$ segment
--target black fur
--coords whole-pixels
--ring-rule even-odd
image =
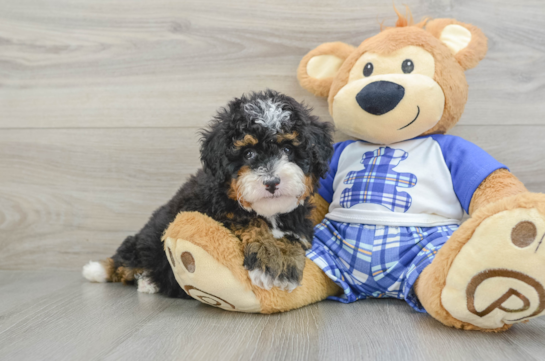
[[[256,123],[244,110],[244,104],[266,99],[272,99],[283,104],[283,109],[291,111],[291,118],[281,127],[285,133],[296,131],[299,135],[300,145],[294,145],[290,160],[298,165],[306,175],[312,175],[317,180],[325,175],[332,152],[332,126],[327,123],[320,123],[317,118],[310,114],[310,109],[287,96],[270,90],[235,99],[218,112],[208,129],[202,132],[201,158],[203,167],[183,185],[170,201],[154,212],[150,219],[140,232],[133,236],[129,236],[121,245],[113,257],[115,267],[144,268],[161,293],[171,297],[189,298],[177,282],[166,257],[161,239],[163,232],[180,211],[197,211],[207,215],[221,223],[228,228],[246,225],[259,216],[254,212],[245,210],[239,203],[228,196],[230,180],[237,177],[237,173],[242,166],[257,167],[279,151],[279,144],[275,142],[276,135],[266,127]],[[304,237],[311,242],[313,235],[313,226],[308,217],[312,207],[308,199],[290,213],[279,215],[279,228]],[[234,141],[244,138],[248,133],[260,141],[255,147],[259,151],[259,156],[250,164],[243,157],[244,148],[238,148],[233,145]]]

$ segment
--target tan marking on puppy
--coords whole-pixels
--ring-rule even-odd
[[[305,192],[299,197],[298,201],[303,201],[309,197],[313,194],[314,194],[314,187],[317,182],[316,178],[312,175],[305,175],[304,181],[305,185]]]
[[[237,179],[232,179],[231,182],[230,188],[228,192],[228,198],[238,201],[241,206],[247,209],[251,209],[251,203],[247,202],[243,197],[241,191],[240,193],[238,179],[245,174],[251,172],[250,167],[244,166],[239,169]]]
[[[311,213],[309,217],[312,221],[314,226],[315,226],[324,220],[325,216],[329,210],[329,203],[323,199],[324,198],[317,193],[315,193],[311,198],[311,203],[313,204],[314,208]]]
[[[104,267],[107,277],[106,276],[107,281],[112,282],[116,282],[112,280],[112,276],[115,272],[114,262],[112,258],[108,258],[98,262]]]
[[[234,142],[234,146],[238,148],[241,148],[245,146],[252,145],[252,146],[257,144],[258,142],[258,140],[254,137],[252,135],[246,134],[243,139],[238,140]]]
[[[287,134],[281,134],[277,135],[277,143],[280,143],[284,141],[292,141],[292,144],[295,146],[299,145],[301,143],[295,139],[299,136],[298,132],[294,131],[294,132]]]
[[[233,234],[243,242],[243,244],[249,243],[257,241],[261,238],[266,238],[270,234],[270,230],[265,220],[261,219],[253,219],[247,227],[242,227],[241,225],[237,224],[232,225],[230,229]]]
[[[120,282],[124,284],[132,283],[135,279],[135,275],[141,274],[144,270],[140,268],[121,267],[115,268],[114,261],[111,257],[99,262],[103,265],[107,275],[107,280],[110,282]]]

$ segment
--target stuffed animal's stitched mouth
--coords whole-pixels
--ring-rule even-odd
[[[417,114],[415,118],[409,123],[401,128],[397,129],[399,130],[403,130],[402,129],[406,128],[415,122],[419,116],[420,110],[419,106],[417,106]]]
[[[537,253],[538,250],[545,237],[545,234],[544,234],[541,239],[540,242],[539,242],[537,247],[534,253]]]

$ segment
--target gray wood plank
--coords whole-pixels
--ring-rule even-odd
[[[359,1],[330,2],[324,0],[296,2],[281,0],[270,3],[248,0],[233,2],[212,1],[205,4],[199,0],[173,2],[168,0],[131,2],[125,0],[103,1],[74,1],[58,0],[38,4],[32,0],[4,0],[0,5],[0,35],[3,39],[0,55],[0,127],[167,127],[202,126],[228,99],[249,91],[270,88],[285,92],[314,106],[318,115],[328,118],[325,101],[311,96],[298,86],[295,76],[297,65],[303,55],[321,42],[344,41],[356,45],[379,31],[379,23],[383,20],[391,26],[396,19],[391,2]],[[480,66],[467,72],[471,89],[468,105],[461,124],[489,125],[502,124],[543,124],[545,70],[542,66],[545,55],[544,30],[545,8],[539,0],[524,1],[524,6],[507,1],[406,1],[417,19],[424,17],[453,17],[480,26],[490,38],[490,53]]]
[[[326,302],[316,305],[325,310],[318,318],[324,320],[320,328],[321,360],[336,359],[340,354],[344,358],[355,360],[359,359],[380,360],[384,359],[407,360],[486,360],[509,359],[515,360],[532,359],[526,352],[509,342],[506,334],[489,334],[456,330],[442,325],[426,314],[417,313],[402,301],[373,299],[360,301],[353,304],[343,305],[331,302]],[[545,324],[540,321],[539,329],[543,330]],[[527,332],[522,327],[516,326],[523,333]]]
[[[133,129],[128,134],[123,130],[84,129],[69,131],[50,129],[45,133],[41,130],[4,130],[0,134],[0,213],[0,269],[37,269],[44,267],[58,269],[77,268],[72,259],[76,257],[80,266],[84,262],[110,255],[127,235],[136,231],[145,223],[151,212],[168,200],[188,176],[196,170],[199,164],[196,130],[176,129]]]
[[[48,273],[49,278],[44,282],[45,277],[42,273],[33,271],[0,271],[0,295],[2,295],[0,305],[0,331],[5,323],[12,317],[16,317],[23,310],[32,304],[33,300],[48,296],[67,286],[67,284],[75,282],[74,272],[52,271]]]
[[[105,360],[130,360],[136,357],[153,360],[170,359],[182,356],[185,360],[207,360],[211,359],[234,360],[271,360],[308,360],[317,359],[318,353],[315,347],[317,331],[316,326],[312,321],[313,308],[306,308],[286,315],[268,315],[236,314],[194,303],[190,306],[189,310],[181,312],[180,304],[176,303],[170,306],[136,334],[106,356]],[[150,344],[150,339],[161,339],[160,343]],[[167,321],[178,318],[179,322],[174,323]],[[168,322],[169,328],[164,327]]]
[[[175,300],[164,297],[137,293],[135,288],[118,284],[92,284],[85,281],[78,272],[70,272],[70,281],[65,282],[64,287],[57,289],[52,288],[48,295],[30,293],[34,288],[32,282],[26,283],[27,278],[39,277],[44,285],[55,286],[58,272],[40,272],[20,279],[18,286],[4,296],[10,300],[26,295],[27,299],[3,314],[0,330],[0,360],[86,360],[97,359],[122,342]],[[5,276],[7,271],[1,271],[0,278]]]
[[[3,299],[12,300],[25,296],[26,300],[6,311],[0,311],[0,360],[7,360],[103,360],[280,360],[416,360],[541,360],[545,347],[541,341],[545,335],[545,320],[540,319],[517,325],[506,333],[492,334],[456,330],[443,326],[426,314],[417,313],[402,301],[386,299],[364,300],[347,305],[331,301],[326,301],[284,314],[262,315],[231,313],[190,300],[175,300],[156,295],[138,294],[134,287],[117,284],[89,284],[76,272],[40,272],[0,271],[0,288],[9,283],[18,285],[7,293],[2,292]],[[39,279],[44,285],[54,286],[49,294],[30,294]],[[63,278],[64,287],[58,288],[59,278]]]
[[[517,327],[513,327],[509,332],[505,334],[510,344],[515,345],[521,350],[523,350],[525,355],[528,355],[537,360],[543,360],[545,356],[545,350],[543,347],[543,333],[545,329],[545,320],[541,319],[522,325],[517,325]]]
[[[453,17],[461,21],[481,27],[488,39],[489,50],[484,60],[475,68],[466,72],[470,86],[469,99],[465,111],[460,123],[465,125],[476,124],[494,125],[499,124],[519,125],[524,124],[544,124],[545,104],[542,100],[545,95],[545,70],[541,65],[545,57],[545,6],[541,0],[524,0],[516,4],[506,0],[454,0],[450,11],[440,17]]]

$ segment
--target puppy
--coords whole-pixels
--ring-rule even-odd
[[[305,262],[305,250],[311,246],[313,235],[313,224],[310,218],[313,207],[311,198],[317,187],[319,178],[325,175],[332,152],[332,126],[321,122],[310,114],[310,110],[290,97],[271,90],[235,99],[218,112],[207,130],[202,131],[201,159],[203,167],[183,185],[170,201],[154,212],[146,225],[136,235],[127,237],[111,258],[98,262],[89,262],[83,269],[83,276],[93,282],[116,282],[131,283],[137,279],[138,291],[150,293],[159,292],[171,297],[189,298],[177,283],[164,251],[161,236],[179,212],[188,211],[201,212],[221,223],[235,234],[244,244],[244,264],[253,283],[268,290],[274,286],[290,291],[299,285]]]

